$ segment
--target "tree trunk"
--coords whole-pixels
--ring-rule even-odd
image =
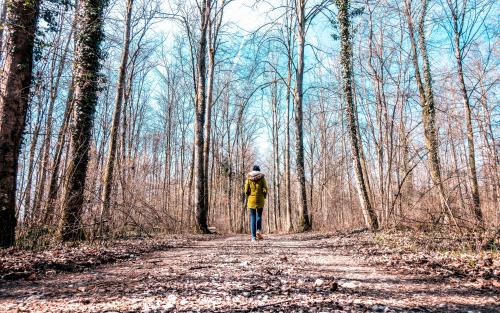
[[[203,151],[204,145],[204,129],[206,109],[206,69],[207,31],[208,21],[210,17],[210,10],[211,0],[203,0],[200,11],[201,17],[200,37],[197,55],[197,85],[195,105],[194,136],[195,134],[194,147],[194,202],[197,228],[200,233],[209,233],[208,226],[208,212],[205,199],[205,189],[204,185],[208,183],[205,176],[204,165],[204,155]]]
[[[71,128],[71,144],[63,204],[63,214],[60,229],[60,236],[63,241],[69,241],[83,239],[84,235],[80,220],[84,199],[85,180],[87,175],[89,152],[95,110],[97,102],[97,95],[100,65],[102,56],[100,45],[103,39],[103,14],[108,0],[82,0],[79,5],[77,17],[80,26],[76,41],[76,47],[73,70],[74,84],[74,113]]]
[[[212,99],[213,93],[214,78],[215,56],[216,42],[214,42],[216,36],[212,36],[213,24],[209,17],[208,26],[208,45],[209,49],[208,58],[208,75],[207,73],[208,81],[206,95],[206,106],[204,130],[204,144],[203,148],[204,164],[204,176],[206,181],[204,185],[204,197],[205,205],[207,212],[209,209],[209,186],[208,182],[209,172],[209,156],[210,150],[211,128]]]
[[[298,58],[296,72],[296,82],[294,95],[295,113],[295,132],[296,136],[295,141],[296,159],[297,177],[299,185],[298,199],[299,213],[299,229],[303,231],[308,231],[311,227],[308,210],[306,184],[304,154],[303,129],[303,87],[304,65],[305,31],[305,0],[296,0],[297,30]]]
[[[426,0],[422,0],[423,8],[419,20],[419,37],[420,53],[422,57],[424,76],[424,84],[421,77],[417,52],[417,46],[414,33],[413,21],[411,15],[411,0],[405,0],[405,14],[407,18],[411,48],[411,52],[415,73],[415,77],[418,87],[420,100],[422,107],[422,118],[424,129],[424,143],[429,154],[430,173],[434,185],[438,187],[438,191],[440,199],[441,208],[446,215],[456,224],[454,217],[446,199],[441,177],[440,162],[438,152],[438,143],[435,122],[435,108],[432,89],[432,81],[429,62],[426,47],[424,22],[426,13],[427,4]]]
[[[467,133],[468,159],[468,164],[470,177],[473,208],[473,212],[476,219],[479,224],[483,226],[484,222],[480,204],[480,199],[477,175],[475,154],[475,150],[471,107],[463,71],[463,60],[462,49],[460,41],[461,37],[458,25],[458,16],[456,11],[452,8],[452,18],[454,34],[454,49],[457,66],[457,72],[460,85],[460,91],[462,98],[464,107]]]
[[[133,6],[133,0],[128,0],[127,3],[125,19],[125,29],[122,55],[116,91],[114,110],[109,141],[108,156],[105,168],[105,172],[103,180],[103,190],[101,202],[100,231],[100,235],[103,235],[107,233],[109,229],[110,213],[109,211],[114,171],[114,165],[116,156],[119,130],[121,115],[121,110],[123,99],[129,50],[130,43],[131,17]]]
[[[273,207],[275,216],[274,217],[277,231],[279,227],[278,220],[281,224],[281,215],[280,188],[280,168],[279,145],[279,134],[278,101],[278,90],[277,77],[275,76],[274,82],[272,85],[272,121],[273,155]]]
[[[358,130],[356,120],[356,110],[353,99],[352,82],[352,51],[350,39],[350,22],[349,18],[350,0],[337,0],[339,28],[340,28],[341,50],[341,61],[343,81],[343,90],[346,103],[348,123],[351,145],[351,151],[354,158],[354,172],[356,177],[359,196],[363,214],[367,227],[376,231],[379,227],[377,217],[371,204],[363,173],[360,154],[360,146],[358,134]]]
[[[287,231],[291,232],[293,229],[292,210],[291,199],[291,186],[290,163],[290,109],[291,91],[292,69],[292,57],[291,53],[292,49],[291,44],[291,34],[287,34],[287,47],[288,51],[287,74],[286,99],[286,121],[285,125],[286,129],[285,142],[285,157],[286,191],[286,203]],[[290,18],[292,18],[292,14]]]
[[[52,168],[52,172],[49,181],[49,189],[47,195],[47,200],[42,221],[43,224],[49,224],[53,221],[53,217],[55,210],[55,203],[57,196],[57,192],[59,188],[58,179],[59,170],[61,162],[66,134],[71,115],[73,111],[73,89],[73,79],[70,84],[68,95],[66,101],[66,105],[62,124],[59,130],[57,140]]]
[[[419,20],[418,29],[420,53],[422,57],[425,96],[426,100],[423,111],[423,122],[425,129],[425,140],[427,148],[429,152],[431,164],[431,175],[435,184],[437,185],[441,201],[441,205],[452,221],[456,226],[456,221],[454,217],[445,194],[441,173],[441,165],[438,148],[438,138],[435,121],[435,104],[433,96],[431,70],[427,51],[427,47],[425,35],[425,20],[427,9],[427,0],[422,0],[422,11]]]
[[[24,199],[20,199],[20,202],[24,202],[24,217],[23,222],[28,225],[31,224],[34,218],[34,214],[31,203],[32,189],[33,182],[34,178],[33,179],[36,166],[35,154],[38,143],[41,125],[41,121],[43,117],[43,104],[40,100],[38,104],[37,114],[37,118],[36,122],[31,139],[30,147],[29,152],[29,157],[27,169],[27,174],[26,185],[24,193]]]
[[[32,81],[33,51],[40,0],[25,1],[21,0],[10,0],[7,9],[7,34],[4,64],[1,72],[2,82],[0,86],[0,209],[0,247],[10,247],[15,243],[16,209],[15,197],[17,182],[18,160],[23,131],[25,126],[31,80]]]

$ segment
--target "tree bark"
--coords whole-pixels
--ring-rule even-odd
[[[4,65],[0,73],[1,80],[0,85],[0,226],[0,247],[8,247],[14,245],[15,241],[16,214],[15,191],[16,193],[19,152],[22,138],[22,133],[25,127],[32,73],[33,61],[33,51],[37,21],[39,11],[40,1],[10,0],[7,6],[7,34]]]
[[[65,241],[71,241],[83,239],[84,235],[80,220],[84,201],[84,192],[89,156],[89,151],[95,110],[97,102],[97,96],[100,65],[102,56],[100,46],[104,36],[103,31],[103,14],[108,2],[107,0],[81,0],[78,9],[78,14],[79,31],[76,38],[76,47],[73,70],[74,84],[74,109],[71,130],[71,145],[69,153],[69,160],[63,205],[63,215],[59,230],[61,239]]]

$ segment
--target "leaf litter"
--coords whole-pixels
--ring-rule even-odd
[[[1,251],[0,309],[4,312],[259,312],[499,312],[499,257],[493,252],[469,253],[444,252],[406,244],[408,235],[401,233],[361,233],[312,233],[266,236],[265,240],[253,243],[245,235],[227,236],[173,236],[162,238],[116,242],[103,245],[80,244],[74,247],[60,246],[41,252],[6,250]],[[13,277],[12,273],[25,273],[30,275]]]

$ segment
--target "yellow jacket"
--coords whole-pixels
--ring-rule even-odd
[[[244,189],[245,193],[247,196],[247,208],[263,208],[265,204],[265,200],[267,196],[268,190],[267,183],[264,177],[264,174],[258,171],[253,171],[248,173]]]

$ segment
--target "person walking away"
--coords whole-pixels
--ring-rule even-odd
[[[247,207],[250,212],[251,240],[254,241],[263,239],[262,234],[262,214],[268,191],[267,183],[264,176],[265,176],[260,170],[260,166],[254,165],[252,171],[247,174],[244,190],[247,197]]]

